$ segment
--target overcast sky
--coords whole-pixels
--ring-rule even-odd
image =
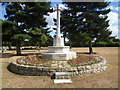
[[[105,1],[111,2],[109,6],[106,8],[110,8],[111,10],[111,12],[107,14],[108,16],[109,21],[110,19],[109,25],[111,26],[107,27],[112,31],[112,35],[110,36],[117,36],[118,38],[118,7],[120,10],[120,6],[118,6],[118,1],[120,0],[107,0]],[[56,14],[58,13],[54,12],[53,13],[49,13],[49,16],[46,17],[46,21],[48,22],[48,25],[46,26],[51,27],[50,30],[54,30],[51,28],[56,27],[54,25],[53,18],[56,18]],[[5,9],[5,8],[1,6],[0,9],[0,19],[4,19]],[[60,4],[60,7],[63,8],[67,8],[62,4],[60,3],[62,2],[52,2],[51,5],[52,7],[56,8],[56,4]],[[54,31],[50,33],[52,36],[55,35],[55,31]]]

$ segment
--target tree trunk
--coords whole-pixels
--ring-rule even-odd
[[[20,50],[21,45],[20,42],[17,42],[16,45],[16,51],[17,55],[21,55],[21,48]]]
[[[38,45],[36,49],[40,52],[41,49],[41,45]]]
[[[89,43],[89,54],[92,54],[93,52],[92,46],[92,42],[90,40]]]
[[[64,39],[64,44],[66,41],[65,40],[65,36],[63,37]]]
[[[3,46],[2,47],[2,55],[4,53]]]
[[[66,40],[65,42],[66,35],[65,31],[63,35],[64,41],[65,44]]]
[[[70,41],[70,49],[72,49],[72,43]]]
[[[11,46],[8,46],[9,50],[11,50]]]

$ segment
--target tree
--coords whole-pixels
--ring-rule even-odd
[[[61,29],[63,33],[63,36],[68,38],[72,43],[83,42],[89,42],[89,53],[91,54],[93,52],[92,47],[92,41],[96,39],[100,39],[100,38],[102,39],[107,38],[105,39],[109,38],[109,37],[111,33],[107,28],[109,26],[108,24],[109,20],[107,20],[107,15],[110,11],[110,9],[106,9],[106,7],[110,4],[106,2],[79,2],[81,3],[74,2],[70,3],[72,2],[63,2],[68,9],[64,10],[61,15]]]
[[[50,3],[48,2],[13,2],[9,3],[3,3],[3,5],[6,5],[6,13],[5,17],[8,21],[12,23],[12,22],[15,23],[14,28],[15,26],[15,30],[14,31],[9,29],[9,31],[7,28],[7,31],[11,32],[9,33],[13,32],[11,38],[9,37],[13,41],[17,44],[16,45],[17,50],[16,48],[17,55],[20,55],[21,53],[21,52],[20,48],[25,39],[30,39],[35,38],[30,36],[31,29],[34,30],[39,29],[44,30],[42,29],[47,30],[49,29],[46,28],[47,22],[45,20],[47,19],[43,16],[48,14],[46,13],[50,11]],[[8,32],[7,35],[9,34]],[[45,32],[45,34],[44,37],[46,34]],[[37,33],[39,33],[38,31]],[[41,38],[40,36],[39,38]],[[4,32],[4,29],[3,30]]]
[[[46,43],[48,38],[48,37],[45,33],[45,29],[40,29],[36,28],[35,30],[30,29],[29,34],[30,36],[35,37],[31,39],[30,42],[37,46],[40,46]]]
[[[2,46],[8,46],[9,48],[10,49],[11,49],[12,43],[12,39],[11,38],[14,33],[15,33],[16,27],[15,28],[16,24],[17,23],[6,20],[2,20]]]

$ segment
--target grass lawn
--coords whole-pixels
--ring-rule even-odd
[[[2,88],[118,88],[118,47],[94,47],[93,49],[96,54],[103,57],[107,59],[108,65],[108,69],[103,72],[102,72],[95,74],[87,74],[76,76],[72,76],[71,78],[73,82],[72,84],[54,84],[52,78],[51,80],[49,76],[29,76],[19,75],[12,73],[6,69],[8,68],[7,67],[11,61],[17,58],[22,57],[20,56],[14,56],[15,52],[14,50],[10,51],[5,51],[2,57]],[[38,54],[42,52],[47,52],[47,50],[42,50],[39,52],[36,50],[22,50],[22,54],[24,54],[25,55],[38,53]],[[89,49],[87,47],[85,48],[72,48],[71,51],[74,51],[80,53],[88,52]]]

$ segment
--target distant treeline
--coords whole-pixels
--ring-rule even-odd
[[[119,47],[120,46],[120,42],[92,42],[92,46],[95,47]],[[75,43],[70,44],[70,42],[68,42],[64,43],[68,46],[77,47],[89,47],[89,43],[81,43],[73,44]]]

